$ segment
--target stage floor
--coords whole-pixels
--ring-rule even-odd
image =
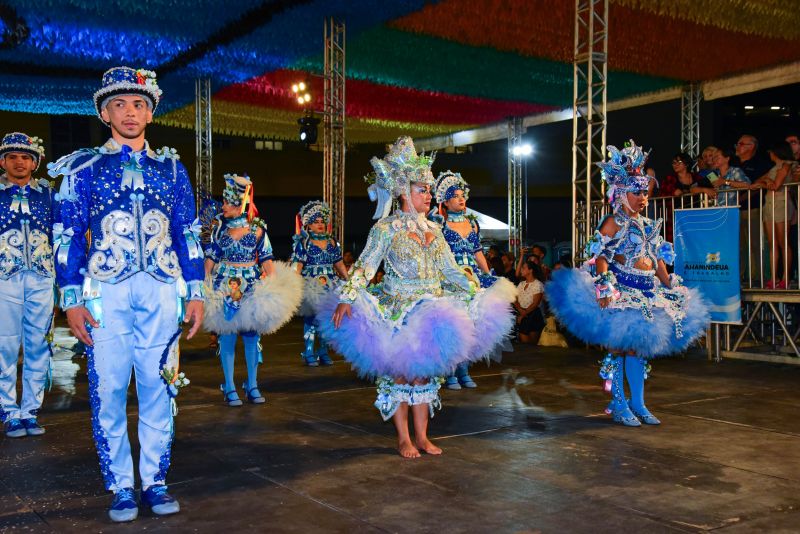
[[[16,440],[0,437],[0,531],[53,532],[294,532],[591,532],[690,532],[717,529],[727,532],[798,532],[800,511],[800,367],[740,361],[709,362],[701,355],[655,362],[647,388],[649,408],[664,422],[660,427],[623,428],[603,413],[607,398],[597,377],[599,354],[578,350],[518,347],[499,365],[473,367],[477,390],[442,391],[444,409],[432,420],[431,434],[445,455],[406,460],[396,455],[393,425],[382,422],[372,404],[375,394],[371,384],[358,380],[340,358],[330,369],[301,366],[301,325],[297,320],[263,342],[265,361],[259,379],[268,404],[230,408],[221,403],[219,366],[206,336],[184,345],[182,366],[193,383],[180,394],[172,468],[168,479],[171,491],[180,501],[182,513],[160,519],[141,509],[137,522],[115,527],[106,517],[110,497],[103,489],[91,436],[85,360],[57,352],[54,385],[39,417],[48,434]],[[129,403],[131,436],[135,438],[135,402]],[[244,380],[243,362],[237,362],[237,382]]]

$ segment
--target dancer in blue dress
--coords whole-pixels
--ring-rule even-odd
[[[210,242],[205,249],[206,293],[206,311],[205,328],[219,336],[219,352],[225,383],[220,386],[224,400],[231,407],[241,406],[242,402],[237,393],[234,378],[235,345],[238,335],[242,336],[247,370],[247,380],[243,385],[247,400],[253,404],[263,404],[265,400],[258,387],[257,368],[262,361],[261,336],[275,331],[288,321],[298,308],[302,295],[302,278],[284,263],[273,261],[272,247],[263,220],[259,219],[253,200],[253,185],[248,176],[225,175],[226,187],[223,194],[222,213],[217,216]]]
[[[304,320],[304,350],[301,355],[306,365],[314,367],[321,364],[327,366],[333,363],[328,353],[327,343],[317,334],[317,329],[314,323],[320,301],[335,285],[336,279],[347,279],[347,272],[342,259],[341,247],[327,230],[331,214],[330,209],[326,203],[319,201],[311,201],[301,207],[296,219],[296,233],[294,237],[292,262],[305,281],[302,304],[298,313]],[[315,342],[319,336],[319,349],[315,351]]]
[[[498,278],[491,273],[482,248],[480,237],[480,229],[475,218],[466,215],[466,204],[469,197],[469,185],[460,174],[447,171],[439,174],[433,192],[439,210],[432,212],[431,218],[442,225],[442,233],[453,254],[456,261],[468,278],[478,281],[481,288],[490,288],[496,284],[505,285],[504,292],[517,293],[512,283],[504,278]],[[463,387],[474,388],[478,386],[469,374],[469,362],[462,362],[457,367],[454,374],[446,378],[445,385],[448,389],[459,390]]]
[[[599,164],[608,187],[607,194],[614,211],[602,221],[586,249],[590,259],[581,270],[561,268],[553,272],[552,279],[545,287],[550,309],[571,333],[585,342],[605,347],[609,352],[602,364],[600,375],[613,398],[607,409],[615,421],[627,426],[656,425],[661,423],[646,407],[644,401],[644,382],[648,375],[650,359],[683,351],[705,333],[709,320],[708,308],[698,291],[681,285],[680,277],[667,271],[666,265],[674,261],[673,246],[661,237],[662,220],[652,220],[640,215],[647,205],[648,177],[643,171],[647,155],[631,141],[622,151],[609,145],[609,161]],[[632,397],[626,400],[624,388],[626,376]]]

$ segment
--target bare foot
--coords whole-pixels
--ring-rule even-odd
[[[421,450],[429,454],[434,455],[442,455],[442,449],[433,444],[431,441],[426,438],[422,440],[418,439],[416,441],[416,446]]]
[[[398,450],[400,455],[405,458],[419,458],[421,455],[417,448],[409,441],[399,441]]]

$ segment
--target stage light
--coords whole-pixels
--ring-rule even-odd
[[[533,150],[532,145],[528,144],[523,144],[519,145],[513,146],[512,153],[515,156],[528,156],[532,154]]]
[[[299,87],[298,84],[293,84],[292,87],[292,91],[293,93],[297,93],[299,91]]]
[[[750,105],[745,105],[744,108],[746,110],[753,110],[754,108],[754,106]]]
[[[298,89],[301,91],[305,91],[306,87],[306,85],[304,82],[300,82],[298,85]]]
[[[779,110],[782,108],[779,106],[771,106],[770,109],[773,110]]]
[[[310,115],[301,118],[297,121],[300,126],[299,137],[300,141],[306,144],[306,146],[316,143],[318,135],[318,129],[317,127],[321,120]]]
[[[297,98],[297,102],[302,105],[305,101],[303,97],[302,96],[298,96]]]
[[[311,95],[307,93],[302,97],[304,98],[305,102],[310,102],[311,98]]]

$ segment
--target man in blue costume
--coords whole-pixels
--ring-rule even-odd
[[[4,422],[6,435],[12,438],[44,434],[45,430],[36,421],[42,403],[50,367],[51,351],[48,339],[52,324],[54,300],[53,259],[50,232],[53,221],[52,213],[53,195],[48,180],[34,180],[33,175],[45,153],[40,139],[16,132],[5,135],[0,148],[0,164],[6,172],[0,178],[0,315],[3,319],[0,325],[0,419]],[[21,405],[17,400],[17,365],[21,343],[24,355],[22,376],[23,382]]]
[[[179,319],[193,323],[186,338],[191,338],[201,326],[203,315],[203,259],[193,192],[186,170],[173,149],[152,150],[145,139],[145,126],[151,122],[161,94],[154,72],[121,66],[107,71],[93,100],[99,117],[111,128],[111,138],[100,148],[80,150],[49,166],[51,176],[65,175],[59,191],[60,211],[54,231],[57,252],[56,273],[61,292],[61,306],[76,337],[87,345],[89,388],[93,432],[106,488],[115,494],[108,516],[115,522],[135,520],[139,512],[134,491],[133,463],[127,432],[126,400],[132,369],[135,373],[139,412],[141,502],[156,514],[163,515],[179,512],[178,502],[168,493],[165,481],[173,436],[172,379],[178,369],[167,368],[167,357],[174,356],[180,332]],[[91,236],[87,253],[87,230]]]

